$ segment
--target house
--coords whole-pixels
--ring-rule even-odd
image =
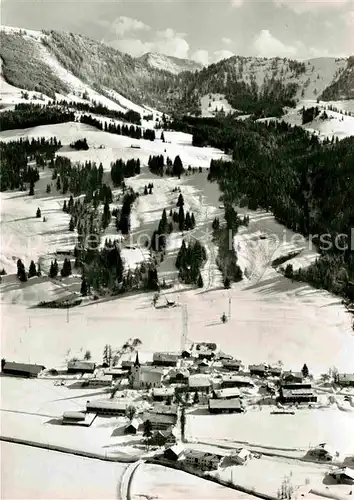
[[[263,377],[267,376],[268,369],[267,365],[263,364],[258,364],[260,365],[249,365],[249,369],[251,377],[252,376],[256,376]]]
[[[231,399],[240,397],[240,390],[237,388],[230,387],[230,388],[221,389],[217,389],[213,390],[213,394],[212,392],[214,398],[223,399]]]
[[[135,362],[131,369],[129,377],[130,384],[133,389],[148,389],[157,387],[161,387],[164,373],[162,369],[157,367],[140,365],[138,353],[137,353]]]
[[[189,370],[184,368],[179,368],[181,369],[174,369],[169,372],[169,381],[170,383],[183,384],[187,384],[190,374]]]
[[[170,415],[177,415],[177,405],[171,404],[172,405],[162,404],[158,404],[153,406],[153,413],[159,414]]]
[[[223,388],[236,387],[243,388],[241,387],[248,388],[254,388],[254,382],[248,377],[243,377],[239,375],[224,375],[222,376],[221,387]]]
[[[284,371],[283,374],[282,378],[283,382],[290,383],[302,383],[303,379],[303,376],[301,372]]]
[[[232,399],[209,399],[208,402],[209,412],[214,414],[227,413],[240,413],[244,412],[243,406],[239,398]]]
[[[67,367],[67,373],[70,374],[79,374],[90,373],[92,374],[95,370],[96,366],[95,363],[87,361],[86,361],[73,360],[68,362]]]
[[[338,374],[335,378],[335,382],[339,385],[345,387],[354,387],[354,374],[347,374],[341,373],[343,374]]]
[[[234,463],[238,465],[244,465],[252,456],[250,452],[250,451],[245,448],[242,448],[230,454],[228,457],[232,464],[233,463]]]
[[[184,451],[184,446],[180,443],[168,448],[164,451],[164,458],[165,458],[171,461],[177,461],[182,455]]]
[[[282,368],[279,366],[269,366],[268,371],[271,376],[276,377],[280,377],[282,373]]]
[[[174,367],[177,365],[178,359],[178,354],[176,354],[165,352],[155,352],[153,355],[153,365],[158,366]]]
[[[227,361],[231,361],[233,360],[233,356],[223,352],[224,351],[220,351],[218,355],[218,359],[222,361],[223,360]]]
[[[176,441],[176,437],[172,432],[170,429],[166,429],[165,431],[159,430],[154,431],[150,439],[149,444],[155,446],[163,446],[168,444],[170,445],[175,443]]]
[[[334,478],[337,482],[337,483],[346,484],[354,484],[354,470],[346,467],[344,467],[333,471],[329,473],[330,476]]]
[[[86,416],[84,412],[72,411],[67,411],[63,413],[62,424],[67,425],[74,425],[76,424],[85,422]]]
[[[242,364],[241,360],[231,359],[222,359],[222,367],[227,370],[238,372],[240,369],[242,365]]]
[[[91,378],[86,381],[85,380],[85,385],[87,385],[91,387],[108,387],[112,385],[112,377],[108,375],[103,375],[103,376]]]
[[[176,425],[177,421],[177,416],[173,415],[157,414],[149,412],[149,413],[144,414],[144,421],[148,420],[151,422],[152,430],[166,430]]]
[[[210,371],[210,367],[209,363],[205,360],[203,359],[199,359],[197,363],[197,368],[200,373],[205,373],[208,371]]]
[[[86,406],[86,411],[91,413],[95,413],[101,415],[110,415],[112,416],[125,415],[126,408],[133,403],[131,400],[125,400],[121,399],[119,400],[111,399],[106,400],[101,400],[87,401]]]
[[[299,389],[312,389],[312,384],[311,382],[305,383],[294,383],[292,382],[288,383],[284,382],[286,383],[281,383],[281,387],[284,389],[288,389],[292,390]]]
[[[218,454],[206,452],[199,450],[189,449],[185,451],[184,461],[187,465],[203,470],[216,470],[218,467],[221,461],[224,457]]]
[[[198,359],[203,360],[203,359],[211,361],[212,360],[215,358],[215,352],[211,350],[205,349],[207,350],[202,350],[198,352]]]
[[[280,389],[280,396],[279,398],[282,403],[293,403],[291,404],[300,403],[304,403],[317,402],[317,396],[312,388],[305,388],[289,389],[282,387]]]
[[[123,360],[121,364],[121,369],[126,371],[130,371],[134,364],[135,363],[131,360]]]
[[[152,391],[152,396],[154,401],[161,401],[170,400],[173,398],[174,394],[174,388],[168,387],[162,387],[160,388],[154,388]]]
[[[188,389],[189,391],[198,392],[202,392],[209,393],[211,387],[211,383],[210,379],[206,375],[200,374],[194,374],[196,375],[191,375],[188,380]]]
[[[123,368],[112,368],[105,371],[105,375],[110,376],[112,379],[114,381],[126,378],[127,376],[127,371],[122,369]]]
[[[41,372],[46,368],[42,365],[30,364],[11,362],[4,361],[2,364],[2,373],[7,374],[5,375],[27,378],[36,378],[40,372]]]
[[[308,455],[322,462],[331,462],[338,453],[335,452],[329,445],[325,443],[322,443],[317,446],[309,450]]]
[[[124,430],[124,434],[136,434],[138,431],[142,423],[142,421],[141,420],[137,418],[133,418],[125,428]]]

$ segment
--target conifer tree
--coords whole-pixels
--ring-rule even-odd
[[[180,206],[178,217],[179,229],[181,231],[183,231],[185,227],[185,219],[183,206]]]
[[[41,211],[39,207],[38,206],[36,213],[36,218],[41,218]]]
[[[301,371],[304,378],[307,378],[309,375],[309,370],[306,364],[304,364]]]
[[[176,176],[180,177],[184,171],[183,165],[181,159],[179,155],[178,154],[175,158],[173,165],[172,173],[175,177]]]
[[[61,276],[64,278],[70,276],[72,273],[71,263],[69,259],[65,258],[62,269],[61,270]]]
[[[148,193],[148,189],[146,185],[145,184],[144,191],[144,195],[147,195]]]
[[[59,176],[58,175],[57,180],[56,187],[57,191],[60,191],[61,189],[61,181]]]
[[[180,207],[184,205],[184,201],[182,193],[180,193],[176,204],[177,207]]]
[[[37,271],[36,266],[33,260],[32,260],[30,264],[28,273],[28,277],[31,278],[35,276],[37,276]]]
[[[65,199],[64,201],[63,208],[63,212],[67,212],[68,211],[67,207],[67,203]]]
[[[51,185],[49,184],[47,184],[46,191],[46,192],[48,195],[51,191]]]
[[[75,222],[73,217],[70,218],[69,227],[69,231],[71,231],[71,232],[75,230]]]
[[[88,294],[88,286],[87,281],[85,276],[83,274],[82,278],[80,292],[82,296],[87,296]]]
[[[204,285],[202,277],[200,273],[199,272],[198,281],[197,279],[197,284],[198,288],[203,288]]]
[[[29,196],[33,196],[34,194],[34,182],[31,178],[30,182],[29,195]]]

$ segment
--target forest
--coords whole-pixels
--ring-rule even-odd
[[[74,112],[57,107],[36,104],[24,103],[15,104],[14,110],[1,112],[0,131],[34,127],[42,125],[47,125],[75,121],[75,116]]]
[[[300,279],[342,295],[347,296],[354,276],[353,248],[350,248],[351,232],[354,225],[354,206],[353,202],[354,184],[354,138],[348,138],[341,141],[327,140],[322,143],[299,127],[291,127],[283,122],[275,123],[261,124],[250,122],[237,122],[234,128],[235,145],[233,149],[232,161],[211,160],[209,180],[218,182],[223,194],[224,204],[231,203],[247,206],[251,209],[263,208],[272,212],[278,221],[294,231],[307,236],[311,236],[321,255],[317,262],[307,270],[292,274],[294,279]],[[216,133],[210,127],[202,130],[212,139],[221,137],[228,132],[223,130]],[[324,234],[328,243],[322,244]]]

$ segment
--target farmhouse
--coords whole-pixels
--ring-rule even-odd
[[[222,455],[211,453],[205,452],[198,450],[189,449],[185,451],[185,463],[195,468],[198,468],[202,470],[216,470],[218,467],[221,461],[224,457]]]
[[[210,371],[210,367],[209,363],[205,360],[203,359],[201,359],[197,361],[197,367],[199,372],[201,373],[205,373],[208,371]]]
[[[203,359],[209,360],[209,361],[215,358],[215,354],[214,351],[210,350],[202,350],[198,352],[198,359],[202,360]]]
[[[126,371],[130,371],[134,364],[135,363],[131,360],[123,360],[121,364],[121,369]]]
[[[67,411],[63,413],[62,424],[67,425],[75,425],[75,424],[84,422],[86,418],[86,416],[84,412]]]
[[[276,377],[280,377],[282,373],[282,371],[281,367],[277,366],[269,366],[268,371],[271,376]]]
[[[263,364],[258,364],[260,365],[249,365],[249,367],[250,375],[253,376],[265,377],[267,374],[267,365]]]
[[[175,415],[170,415],[150,413],[147,413],[144,417],[144,421],[148,420],[150,421],[152,426],[152,430],[166,430],[176,425],[177,420],[177,416]]]
[[[174,389],[169,387],[163,387],[161,388],[154,388],[152,391],[152,396],[154,401],[163,401],[168,400],[173,398],[174,394]]]
[[[213,390],[213,396],[214,398],[223,399],[231,399],[235,398],[240,397],[240,390],[237,388],[230,387],[230,388],[221,389],[217,389]]]
[[[91,378],[84,382],[89,386],[94,387],[108,387],[112,385],[112,377],[108,375],[102,375],[104,376]]]
[[[290,389],[281,387],[280,392],[280,401],[283,403],[302,403],[317,402],[317,396],[312,388],[304,388]]]
[[[346,467],[344,467],[331,472],[330,471],[330,476],[331,476],[338,482],[336,483],[347,484],[354,484],[354,470]]]
[[[328,444],[324,443],[322,443],[315,447],[310,450],[309,449],[308,455],[315,458],[320,461],[329,462],[333,460],[336,455],[336,453]]]
[[[171,430],[167,429],[166,431],[158,430],[154,431],[149,441],[151,445],[159,446],[163,446],[167,444],[173,444],[176,442],[176,438],[174,434],[173,434]]]
[[[347,374],[341,373],[343,374],[338,374],[335,379],[336,383],[341,386],[346,387],[354,387],[354,374]]]
[[[2,362],[2,373],[10,376],[14,376],[26,378],[36,378],[41,371],[45,369],[45,367],[41,365],[29,364],[10,362],[4,361],[6,362]]]
[[[126,426],[124,430],[124,434],[135,434],[138,432],[139,428],[141,425],[141,420],[136,418],[133,418],[130,423]]]
[[[105,375],[109,376],[111,377],[113,381],[122,379],[127,377],[127,371],[120,368],[112,368],[105,371]]]
[[[176,354],[164,352],[157,352],[153,354],[153,365],[158,366],[174,367],[177,365],[178,359],[178,355]]]
[[[238,372],[239,371],[241,366],[242,366],[242,362],[240,360],[232,359],[222,359],[222,367],[227,370]]]
[[[248,377],[244,377],[237,375],[223,375],[221,384],[222,388],[237,387],[253,388],[254,386],[254,382]]]
[[[232,463],[236,463],[238,465],[243,465],[250,459],[252,455],[251,455],[250,451],[245,448],[242,448],[230,454],[228,457]]]
[[[92,374],[95,370],[96,366],[95,363],[86,361],[73,360],[68,362],[67,367],[67,373],[70,374],[79,374],[90,373]]]
[[[283,374],[282,380],[287,383],[302,383],[303,379],[303,376],[301,372],[284,371]]]
[[[209,412],[217,414],[222,413],[241,413],[245,411],[239,398],[234,399],[209,399],[208,402]]]
[[[180,458],[184,451],[182,444],[177,444],[169,448],[167,448],[164,452],[164,457],[169,460],[173,461],[177,461]]]
[[[179,368],[181,369],[174,369],[169,372],[169,381],[170,383],[183,384],[187,384],[190,373],[187,369],[183,368]]]
[[[211,387],[211,383],[210,378],[206,376],[201,374],[190,375],[188,382],[189,391],[193,391],[209,393]]]
[[[132,401],[128,400],[117,400],[111,399],[113,400],[107,400],[87,401],[86,406],[86,411],[90,413],[95,413],[101,415],[109,415],[113,416],[124,415],[128,406],[132,404]]]
[[[171,404],[173,405],[161,404],[155,404],[153,408],[152,412],[157,414],[172,415],[177,415],[177,405]]]

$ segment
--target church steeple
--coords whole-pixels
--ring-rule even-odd
[[[139,367],[140,367],[140,363],[139,359],[138,352],[136,354],[136,358],[134,364],[134,366]]]

